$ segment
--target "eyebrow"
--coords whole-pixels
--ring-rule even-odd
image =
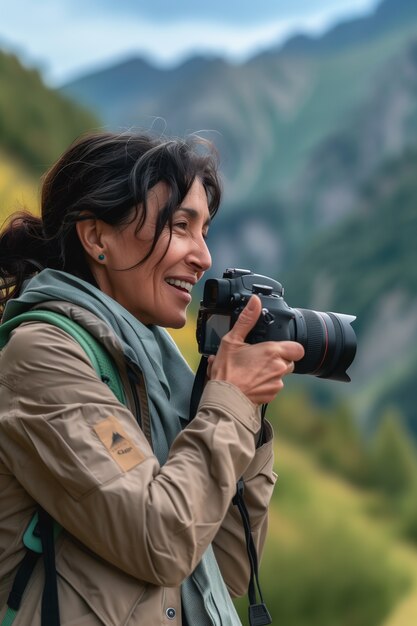
[[[200,215],[199,211],[193,208],[185,207],[181,207],[180,205],[175,211],[175,213],[182,211],[188,214],[191,218],[196,219],[198,219]],[[211,222],[211,217],[209,216],[205,222],[203,227],[209,227]]]

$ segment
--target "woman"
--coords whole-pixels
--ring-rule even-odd
[[[259,405],[271,401],[282,387],[282,377],[293,370],[293,361],[302,357],[303,347],[290,341],[249,345],[243,341],[261,313],[260,300],[254,295],[210,364],[209,377],[195,418],[187,424],[192,374],[164,329],[183,327],[192,289],[212,263],[205,239],[221,198],[215,160],[202,141],[159,140],[144,135],[102,133],[83,137],[70,147],[45,177],[42,193],[42,219],[23,214],[14,217],[0,239],[0,264],[5,306],[3,321],[34,307],[60,312],[76,321],[104,344],[116,361],[123,381],[127,405],[123,407],[98,377],[81,347],[61,329],[41,322],[24,323],[15,330],[0,357],[0,603],[2,619],[14,574],[24,555],[23,534],[38,504],[64,528],[55,543],[60,615],[62,626],[184,624],[192,626],[240,624],[230,597],[246,593],[249,573],[244,534],[238,513],[231,503],[239,477],[245,478],[245,498],[258,551],[262,549],[266,531],[268,505],[274,483],[271,428],[267,425],[259,442],[260,420]],[[43,569],[38,563],[26,590],[13,626],[40,624]],[[121,440],[126,454],[118,456],[119,446]]]

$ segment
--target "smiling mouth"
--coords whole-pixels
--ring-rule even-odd
[[[182,281],[177,279],[173,279],[167,278],[166,281],[168,284],[178,289],[179,290],[190,294],[193,286],[192,284],[186,281]]]

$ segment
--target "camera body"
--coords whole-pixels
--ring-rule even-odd
[[[200,353],[205,355],[216,354],[222,337],[232,328],[251,296],[255,294],[260,298],[262,305],[262,312],[255,326],[245,339],[249,343],[289,340],[296,341],[304,346],[305,356],[295,364],[295,373],[313,375],[317,377],[349,382],[350,378],[346,372],[356,354],[356,335],[351,325],[356,316],[334,313],[313,311],[306,309],[291,308],[283,299],[284,289],[280,283],[271,278],[253,273],[249,269],[226,269],[221,279],[208,279],[205,284],[197,322],[197,340]]]

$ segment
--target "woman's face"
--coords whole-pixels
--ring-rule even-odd
[[[117,301],[144,324],[154,324],[166,327],[179,328],[186,323],[186,310],[191,300],[191,289],[211,265],[211,257],[205,241],[210,219],[206,193],[200,180],[195,179],[186,197],[173,216],[172,238],[169,243],[170,232],[168,225],[164,229],[150,257],[143,263],[133,268],[148,252],[152,244],[158,215],[168,198],[168,189],[164,183],[158,183],[148,194],[147,218],[142,228],[136,233],[137,225],[140,219],[140,215],[129,225],[121,229],[117,229],[100,221],[97,226],[105,259],[101,263],[97,261],[93,270],[100,288]]]

